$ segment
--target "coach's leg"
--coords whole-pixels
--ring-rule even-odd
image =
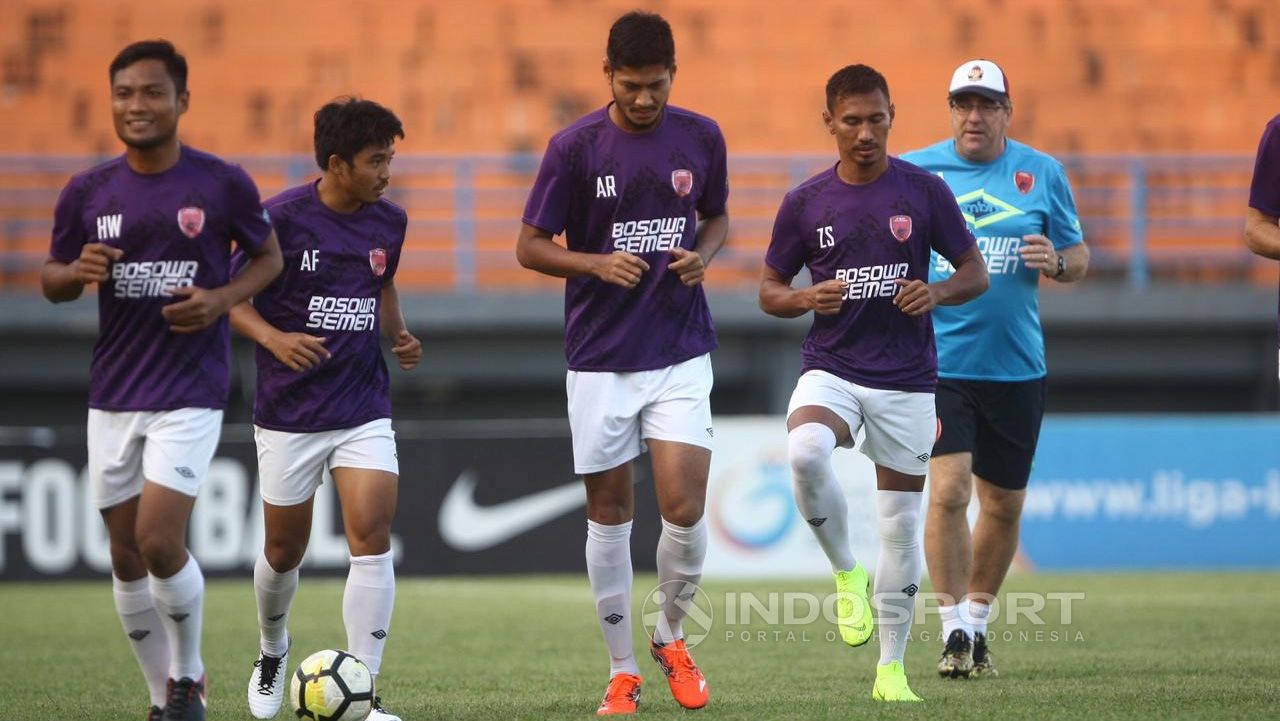
[[[185,544],[188,522],[196,498],[163,485],[147,481],[140,498],[136,531],[138,545],[150,576],[150,587],[163,622],[168,632],[172,655],[169,676],[174,679],[188,678],[198,682],[205,672],[201,658],[201,643],[204,579],[196,559],[188,553]]]
[[[366,664],[372,674],[378,674],[394,606],[395,580],[390,540],[390,527],[396,511],[398,479],[396,474],[381,469],[345,468],[332,468],[335,486],[339,495],[351,558],[351,564],[343,599],[343,616],[348,638],[348,649]]]
[[[622,673],[639,674],[632,641],[631,600],[633,573],[630,551],[630,537],[634,512],[634,497],[632,467],[629,461],[612,469],[584,475],[587,498],[588,531],[585,552],[587,571],[597,610],[597,616],[611,659],[611,676]]]
[[[997,595],[1017,550],[1019,539],[1020,517],[1026,493],[1025,489],[1010,489],[1002,488],[980,477],[975,476],[979,505],[979,515],[973,531],[973,562],[971,574],[968,581],[969,609],[976,633],[985,633],[990,601]]]
[[[659,644],[665,645],[684,637],[682,624],[701,576],[707,549],[707,531],[703,519],[711,455],[711,449],[685,443],[649,439],[647,443],[652,459],[656,493],[663,527],[657,547],[656,560],[659,584],[663,589],[661,604],[662,618],[655,629],[654,640]]]
[[[166,689],[171,657],[168,634],[156,609],[145,565],[135,535],[139,498],[135,496],[125,502],[100,510],[108,531],[113,577],[113,594],[116,610],[147,684],[152,705],[163,708],[166,701]]]
[[[968,592],[973,559],[973,550],[967,515],[973,484],[971,467],[973,454],[966,452],[934,456],[930,461],[929,472],[930,493],[924,537],[925,554],[931,581],[935,592],[941,595],[940,609],[943,625],[943,638],[947,639],[954,630],[966,628],[960,605]]]

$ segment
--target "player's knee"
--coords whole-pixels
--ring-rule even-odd
[[[180,570],[186,558],[186,550],[184,545],[162,534],[152,534],[137,538],[137,545],[142,559],[148,571],[161,577],[168,577]]]
[[[834,449],[834,433],[820,424],[804,424],[792,430],[788,435],[788,458],[796,483],[804,483],[819,480],[825,480],[830,463],[830,457]]]
[[[967,511],[971,497],[971,488],[967,484],[951,482],[936,482],[931,478],[929,502],[931,508],[937,508],[950,513],[963,513]]]
[[[112,570],[116,577],[130,580],[143,577],[147,572],[144,560],[135,542],[130,539],[128,543],[112,540],[110,547],[110,551]]]
[[[702,499],[692,498],[688,499],[682,499],[661,509],[661,517],[669,523],[686,528],[694,525],[703,517],[705,504]]]
[[[603,525],[618,525],[632,520],[633,511],[623,498],[603,497],[589,498],[587,513],[590,520]]]
[[[383,554],[390,550],[390,530],[389,525],[376,525],[367,528],[351,529],[348,533],[348,542],[351,555],[356,556],[366,556]]]
[[[286,573],[299,566],[305,553],[305,545],[287,539],[268,539],[264,546],[264,555],[268,563],[276,573]]]
[[[883,514],[878,517],[877,526],[880,538],[885,545],[896,548],[908,548],[918,545],[920,524],[918,514],[902,512],[904,513]]]

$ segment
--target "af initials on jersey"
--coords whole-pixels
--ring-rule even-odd
[[[603,176],[597,176],[596,181],[596,198],[617,197],[616,192],[616,183],[614,175],[607,175]]]
[[[318,266],[318,249],[312,249],[308,250],[303,250],[300,271],[314,272]]]

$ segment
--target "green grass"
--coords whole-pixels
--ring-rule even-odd
[[[926,704],[903,707],[878,704],[869,698],[878,651],[875,642],[856,651],[825,639],[832,626],[822,619],[801,626],[725,626],[724,603],[732,594],[792,591],[827,593],[826,582],[714,582],[704,587],[716,609],[716,625],[694,653],[711,684],[712,702],[699,717],[744,719],[803,718],[1001,719],[1262,718],[1280,706],[1275,668],[1280,632],[1274,617],[1280,598],[1280,574],[1204,574],[1030,575],[1009,579],[1007,592],[1083,592],[1070,625],[1059,625],[1056,603],[1045,610],[1046,625],[996,623],[994,649],[1001,677],[977,681],[942,681],[931,671],[940,647],[936,613],[914,630],[930,640],[913,640],[906,659],[909,677]],[[401,579],[380,687],[389,707],[407,719],[590,718],[604,688],[609,668],[584,577]],[[6,649],[0,656],[0,718],[141,720],[147,703],[140,676],[112,608],[110,588],[106,583],[0,584],[0,622]],[[255,652],[256,631],[250,580],[209,582],[206,606],[204,651],[211,678],[210,720],[249,719],[243,691]],[[346,645],[340,619],[342,580],[304,578],[292,618],[296,662],[312,650]],[[686,713],[673,702],[655,665],[644,653],[639,660],[646,679],[641,714],[668,717]],[[640,576],[636,604],[654,579]]]

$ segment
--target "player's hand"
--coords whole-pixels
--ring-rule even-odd
[[[104,282],[110,279],[109,267],[111,262],[121,259],[124,254],[121,249],[101,243],[89,243],[83,246],[80,257],[75,261],[76,269],[76,279],[81,283],[86,285],[97,282]]]
[[[194,286],[175,287],[170,293],[171,297],[183,299],[164,306],[161,311],[163,316],[170,324],[170,331],[177,333],[195,333],[208,327],[229,310],[230,305],[219,292]]]
[[[899,289],[893,300],[894,305],[907,315],[917,317],[927,314],[937,305],[933,290],[929,284],[919,279],[911,280],[899,278],[894,281]]]
[[[405,371],[412,370],[420,361],[422,357],[422,342],[405,329],[399,333],[396,343],[391,349],[398,359],[400,367]]]
[[[327,338],[295,332],[273,334],[263,345],[275,358],[295,372],[301,372],[314,368],[331,357],[331,353],[323,346]]]
[[[1050,239],[1043,235],[1037,234],[1023,235],[1023,244],[1018,249],[1025,267],[1036,270],[1046,275],[1051,276],[1057,273],[1058,256]]]
[[[808,307],[818,314],[823,315],[831,315],[838,314],[842,307],[847,284],[844,280],[830,279],[808,287],[803,291]]]
[[[650,268],[647,262],[635,255],[621,251],[617,251],[610,254],[598,256],[596,267],[593,274],[602,281],[622,286],[629,289],[636,287],[640,281],[642,274]]]
[[[668,270],[676,272],[683,284],[691,287],[699,284],[703,281],[705,274],[705,262],[699,253],[677,246],[668,251],[676,260],[668,265]]]

